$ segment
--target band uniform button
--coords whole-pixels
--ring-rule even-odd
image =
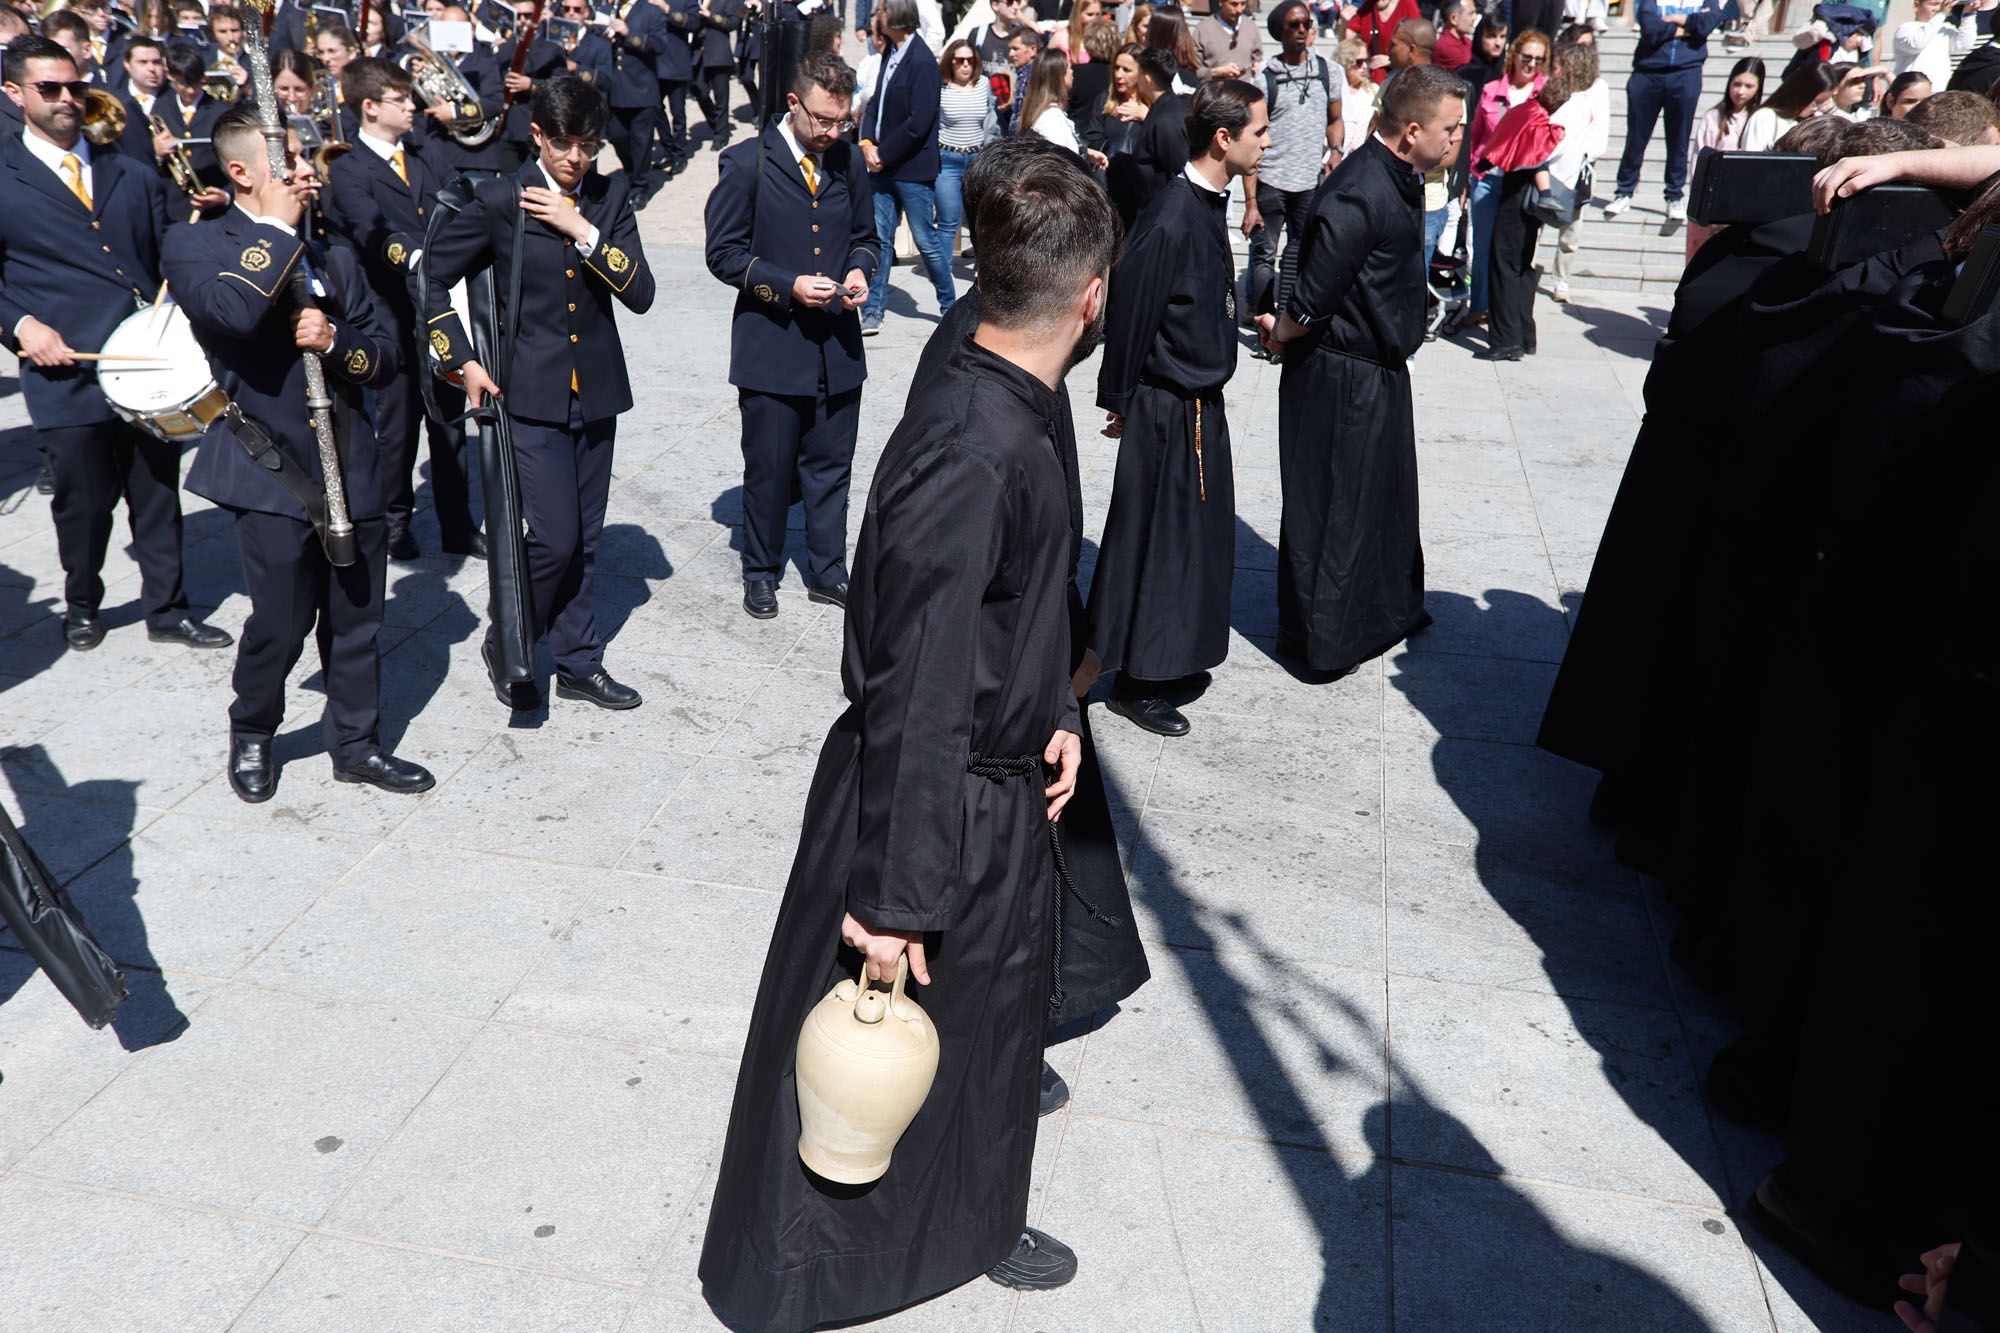
[[[91,225],[90,223],[92,229],[101,231],[101,222],[97,220],[92,220]]]
[[[569,341],[574,344],[578,342],[579,338],[577,334],[573,333],[569,335]]]
[[[573,279],[576,277],[574,269],[566,269],[566,278]]]
[[[811,224],[811,230],[813,233],[817,233],[821,230],[819,224]]]
[[[813,252],[817,257],[821,252],[821,247],[815,247]]]
[[[576,303],[568,303],[568,311],[571,313],[575,313],[577,309]]]

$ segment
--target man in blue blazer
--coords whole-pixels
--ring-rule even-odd
[[[643,208],[659,186],[651,163],[652,146],[661,104],[660,79],[656,71],[660,52],[671,41],[679,41],[668,33],[664,12],[647,0],[622,0],[616,17],[597,34],[609,48],[609,77],[601,68],[601,54],[585,53],[579,43],[578,69],[591,68],[593,76],[586,80],[607,98],[612,122],[608,138],[629,180],[633,208]]]
[[[659,121],[660,138],[666,154],[669,178],[684,169],[690,154],[686,104],[688,93],[698,74],[698,52],[693,43],[703,24],[698,11],[699,0],[649,0],[664,19],[663,40],[655,52],[655,67],[659,82],[659,95],[666,107]]]
[[[105,636],[98,609],[104,592],[101,572],[120,495],[127,503],[149,637],[204,648],[227,647],[232,637],[194,619],[182,583],[179,449],[122,420],[102,392],[93,364],[75,362],[73,352],[96,352],[122,321],[154,298],[160,279],[159,245],[168,225],[167,200],[155,169],[110,151],[97,151],[81,136],[82,86],[73,56],[48,38],[15,38],[0,65],[8,99],[24,114],[23,132],[0,145],[0,197],[7,201],[7,223],[0,231],[0,342],[20,356],[22,389],[32,421],[43,440],[54,475],[52,512],[65,579],[64,637],[73,650],[94,649]]]
[[[291,136],[293,183],[273,181],[254,105],[234,106],[216,122],[215,147],[234,187],[235,204],[215,218],[173,229],[164,248],[164,269],[224,390],[294,466],[323,490],[324,482],[300,350],[319,352],[328,390],[358,557],[344,568],[330,565],[304,508],[271,469],[257,462],[221,419],[210,426],[188,477],[187,488],[234,513],[251,609],[235,664],[227,777],[245,802],[265,802],[275,793],[277,770],[270,745],[284,714],[284,685],[316,624],[325,687],[323,730],[336,781],[367,784],[395,794],[416,794],[435,785],[428,770],[386,753],[379,737],[379,646],[386,578],[385,534],[376,438],[363,395],[394,369],[398,345],[373,306],[355,258],[344,244],[310,248],[299,233],[312,177]],[[315,296],[315,309],[294,302],[290,283],[303,264]]]
[[[747,613],[760,619],[775,616],[788,510],[795,483],[804,501],[808,552],[807,586],[810,600],[846,605],[846,515],[865,364],[857,315],[879,256],[869,180],[854,148],[840,137],[847,126],[856,76],[836,55],[813,51],[798,64],[787,112],[758,137],[725,152],[706,211],[706,262],[714,276],[738,290],[732,325],[730,382],[739,388],[744,460],[742,565]]]
[[[886,309],[888,284],[898,214],[907,218],[913,239],[935,286],[941,314],[955,301],[955,285],[950,265],[950,246],[937,235],[933,186],[940,169],[937,126],[941,82],[935,56],[916,33],[920,23],[916,0],[884,0],[879,9],[891,48],[883,55],[861,129],[861,147],[874,183],[874,211],[884,262],[876,269],[862,321],[863,335],[878,333]]]

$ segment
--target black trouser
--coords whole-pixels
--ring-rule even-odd
[[[739,389],[745,469],[743,493],[744,525],[742,563],[744,579],[779,579],[782,568],[787,521],[795,480],[805,508],[808,586],[823,587],[845,582],[846,518],[859,416],[860,388],[829,396],[823,383],[815,396],[777,395]]]
[[[688,155],[686,99],[693,80],[661,80],[661,91],[665,106],[658,125],[660,138],[671,164],[684,163]]]
[[[612,124],[611,143],[620,164],[631,179],[631,186],[634,193],[643,194],[650,189],[653,178],[651,159],[652,143],[659,111],[657,104],[639,107],[612,107]]]
[[[413,481],[420,424],[428,441],[433,499],[444,546],[461,550],[468,546],[476,528],[470,505],[463,430],[428,415],[418,374],[428,374],[428,357],[416,341],[408,341],[402,366],[390,381],[377,389],[376,418],[383,470],[383,501],[390,529],[408,528],[414,505]],[[434,386],[441,394],[440,409],[446,408],[442,395],[462,393],[441,381]]]
[[[1295,280],[1302,237],[1316,189],[1288,191],[1265,185],[1260,182],[1256,194],[1258,209],[1263,219],[1262,230],[1251,238],[1253,259],[1276,264],[1278,275],[1275,296],[1275,311],[1282,313]],[[1284,233],[1282,259],[1277,258],[1277,231],[1281,226]]]
[[[379,638],[385,595],[387,524],[378,516],[354,521],[357,555],[354,564],[337,568],[328,564],[314,528],[303,520],[253,511],[237,511],[237,528],[251,613],[240,634],[233,681],[235,697],[229,709],[232,737],[269,740],[284,718],[284,685],[301,655],[308,632],[315,629],[325,685],[323,728],[326,747],[336,766],[353,766],[379,750]]]
[[[45,430],[40,433],[56,480],[52,511],[70,611],[97,613],[104,593],[101,571],[109,544],[118,499],[125,498],[135,557],[142,573],[141,600],[148,626],[166,629],[189,612],[182,579],[179,448],[119,419]]]
[[[527,531],[527,552],[537,631],[546,634],[557,672],[583,678],[601,669],[604,645],[594,614],[595,557],[605,518],[612,467],[616,417],[584,422],[578,398],[571,396],[568,421],[559,424],[512,419],[517,471]]]
[[[1537,344],[1533,312],[1537,277],[1533,264],[1541,223],[1524,212],[1522,205],[1536,173],[1531,170],[1508,172],[1501,183],[1489,270],[1489,330],[1491,345],[1497,349],[1534,350]]]
[[[711,132],[718,138],[727,138],[731,131],[729,83],[731,67],[710,67],[702,70],[701,83],[696,85],[697,96]]]

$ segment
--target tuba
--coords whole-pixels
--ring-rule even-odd
[[[455,113],[446,124],[446,134],[465,147],[478,147],[491,140],[500,128],[498,119],[487,120],[482,113],[477,93],[448,58],[436,52],[426,40],[429,26],[428,22],[405,32],[404,41],[410,49],[397,58],[397,63],[412,79],[417,97],[427,106],[449,107]]]
[[[127,113],[124,105],[115,95],[101,88],[93,87],[87,91],[81,127],[83,135],[94,146],[103,147],[116,141],[124,132],[127,122]]]

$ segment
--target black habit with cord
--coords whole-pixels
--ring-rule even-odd
[[[1150,978],[1150,969],[1134,916],[1105,784],[1084,702],[1078,711],[1082,755],[1075,790],[1056,827],[1074,891],[1063,895],[1060,923],[1063,939],[1059,982],[1064,1003],[1050,1008],[1049,1029],[1081,1021],[1130,996]],[[1066,384],[1057,387],[1056,439],[1069,492],[1072,544],[1068,595],[1070,634],[1069,669],[1072,676],[1082,663],[1087,646],[1085,606],[1075,578],[1084,529],[1076,431]],[[972,287],[947,311],[921,351],[905,410],[910,411],[950,352],[969,341],[976,329],[983,303],[978,288]]]
[[[1012,1252],[1026,1224],[1057,895],[1039,756],[1056,730],[1077,730],[1078,707],[1069,676],[1065,596],[1074,537],[1057,437],[1058,396],[1036,377],[969,341],[953,349],[887,443],[866,510],[847,605],[843,676],[849,707],[830,729],[809,793],[798,856],[780,908],[743,1055],[700,1268],[706,1299],[731,1327],[790,1331],[882,1314],[977,1278]],[[799,1162],[794,1050],[804,1016],[840,978],[856,976],[861,959],[839,939],[843,911],[873,927],[926,932],[932,984],[909,988],[938,1027],[941,1055],[934,1084],[881,1181],[859,1189],[820,1182]],[[976,760],[1014,760],[1035,756],[1018,778],[974,773]]]
[[[1417,462],[1407,360],[1422,344],[1426,293],[1421,238],[1422,178],[1373,136],[1339,165],[1316,193],[1304,235],[1288,313],[1309,331],[1283,351],[1279,450],[1283,501],[1278,578],[1279,647],[1321,671],[1344,671],[1380,654],[1431,622],[1424,609],[1424,569],[1418,521]]]
[[[1119,671],[1121,689],[1180,679],[1215,666],[1228,656],[1235,514],[1230,441],[1222,394],[1235,369],[1237,349],[1233,303],[1234,268],[1227,237],[1226,194],[1196,185],[1184,173],[1168,183],[1128,237],[1110,281],[1097,406],[1124,417],[1114,485],[1089,600],[1088,641],[1108,671]]]

